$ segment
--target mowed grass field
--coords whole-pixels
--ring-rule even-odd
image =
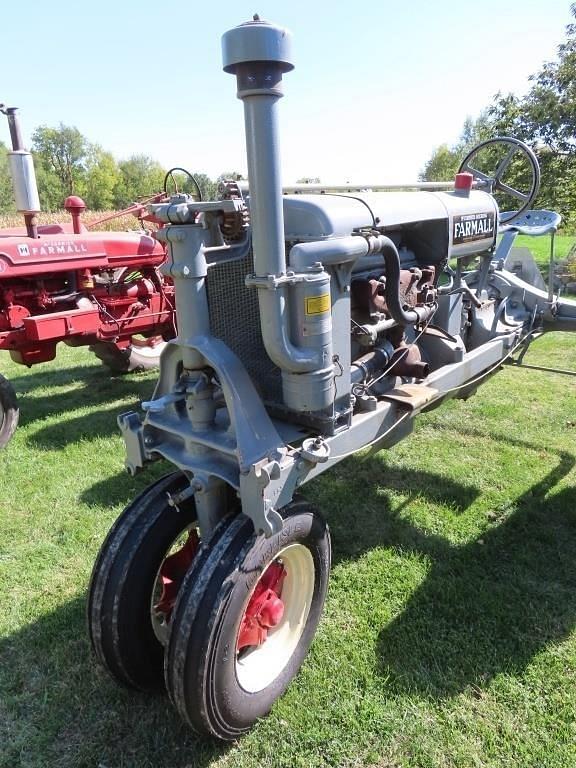
[[[414,434],[391,450],[352,457],[303,489],[325,514],[332,532],[334,564],[325,614],[309,658],[287,693],[250,735],[231,747],[200,741],[178,721],[166,698],[122,690],[97,667],[90,653],[85,625],[86,592],[92,564],[106,532],[125,504],[170,466],[157,464],[135,479],[123,473],[123,448],[115,417],[152,395],[154,373],[113,378],[88,351],[59,345],[56,361],[27,370],[1,355],[0,371],[12,381],[20,398],[22,424],[0,458],[0,768],[222,768],[343,766],[369,768],[467,768],[471,766],[572,768],[576,761],[576,378],[506,367],[467,402],[453,401],[418,419]],[[535,343],[525,361],[576,370],[576,337],[552,334]],[[548,242],[518,239],[518,245],[533,246],[539,265],[548,259]],[[566,256],[574,238],[559,238],[558,258]],[[120,228],[136,226],[132,216]]]
[[[250,735],[230,747],[200,741],[179,722],[165,697],[152,697],[121,689],[95,664],[89,649],[85,625],[85,599],[92,562],[109,527],[126,502],[169,467],[158,465],[133,480],[123,472],[123,449],[115,417],[151,394],[154,374],[112,378],[87,350],[60,347],[56,361],[28,370],[2,356],[2,372],[14,383],[21,401],[21,426],[0,459],[0,765],[4,768],[169,768],[281,766],[328,766],[468,768],[472,766],[570,768],[576,761],[576,381],[565,376],[506,367],[467,402],[453,401],[419,419],[414,434],[391,450],[349,458],[303,490],[326,514],[332,532],[334,563],[326,609],[310,655],[289,691]],[[576,337],[549,335],[533,345],[528,361],[576,369]]]

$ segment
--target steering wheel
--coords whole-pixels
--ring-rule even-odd
[[[480,143],[469,152],[460,165],[459,172],[470,172],[476,181],[490,193],[494,195],[499,192],[506,196],[520,201],[521,206],[518,210],[500,214],[500,224],[510,223],[528,209],[538,193],[540,184],[540,170],[538,161],[532,149],[523,142],[517,139],[509,137],[497,137]],[[524,191],[512,185],[517,183],[513,180],[509,185],[503,180],[512,162],[518,154],[523,174],[529,169],[530,179],[528,190]],[[488,173],[475,167],[482,159],[482,155],[491,168],[496,163],[496,168],[492,173]],[[494,149],[498,155],[506,151],[501,159],[494,159]]]
[[[181,167],[173,167],[165,175],[163,183],[163,189],[165,194],[168,195],[167,187],[170,178],[177,194],[179,191],[177,182],[173,173],[177,171],[182,173],[190,179],[194,185],[196,190],[196,194],[198,201],[202,201],[202,193],[197,180],[189,171]]]

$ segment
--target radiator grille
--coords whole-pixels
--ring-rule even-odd
[[[225,342],[243,363],[263,399],[270,403],[281,403],[281,384],[280,371],[272,362],[265,351],[260,330],[260,318],[258,306],[257,289],[245,287],[245,276],[253,271],[251,252],[244,258],[210,266],[206,282],[212,334]]]

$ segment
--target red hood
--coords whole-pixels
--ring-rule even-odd
[[[0,277],[36,275],[46,272],[55,272],[89,268],[96,269],[117,268],[123,266],[158,266],[164,261],[164,251],[161,245],[148,235],[130,232],[124,233],[84,232],[78,235],[61,232],[52,234],[42,233],[39,238],[35,239],[2,230],[0,234]]]

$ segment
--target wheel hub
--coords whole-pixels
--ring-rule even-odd
[[[283,563],[279,560],[274,562],[268,567],[256,586],[242,619],[237,642],[237,650],[239,651],[246,647],[262,645],[267,639],[269,630],[280,623],[284,614],[284,604],[281,598],[282,588],[286,573]]]
[[[155,612],[163,614],[166,622],[168,622],[175,604],[178,592],[183,579],[191,565],[199,545],[199,539],[196,530],[191,530],[183,547],[164,559],[158,574],[162,589],[160,598],[153,608]]]

